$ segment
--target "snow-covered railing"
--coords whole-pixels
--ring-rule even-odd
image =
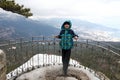
[[[52,55],[44,54],[38,54],[36,55],[30,59],[30,60],[19,67],[12,71],[8,74],[7,75],[7,80],[14,80],[15,79],[24,73],[28,72],[34,69],[41,68],[49,66],[62,65],[62,61],[61,63],[62,59],[61,56]],[[88,75],[91,74],[92,76],[92,77],[90,76],[92,80],[92,78],[93,76],[96,77],[97,80],[109,80],[102,72],[101,75],[99,71],[99,73],[89,68],[82,65],[80,65],[80,63],[72,59],[70,61],[70,66],[75,67],[73,68],[78,68]],[[44,65],[43,60],[45,58],[46,58],[46,62],[45,60],[46,63]]]
[[[15,74],[18,76],[22,73],[27,72],[36,68],[40,68],[41,67],[55,65],[56,63],[55,61],[57,60],[57,64],[60,64],[61,58],[56,56],[61,56],[61,51],[59,47],[59,40],[52,37],[36,36],[37,37],[33,37],[29,40],[22,38],[14,40],[10,40],[6,43],[0,44],[0,48],[6,52],[7,58],[7,73],[10,73],[7,76],[8,80],[11,76],[13,78],[17,77],[13,74]],[[105,42],[101,42],[90,40],[79,39],[79,41],[75,41],[75,44],[73,49],[72,50],[71,58],[78,62],[74,63],[74,67],[76,67],[76,64],[79,62],[86,67],[83,68],[86,69],[90,71],[92,74],[92,72],[102,80],[107,80],[103,76],[107,75],[110,79],[115,80],[119,79],[119,77],[115,75],[119,75],[120,68],[120,54],[114,51],[110,48],[109,47],[108,43]],[[38,61],[36,66],[32,57],[40,53],[44,54],[43,55],[42,65],[40,60],[38,59],[41,57],[37,56]],[[24,67],[28,66],[30,67],[28,68],[26,68]],[[103,72],[105,74],[102,74]],[[51,56],[52,55],[53,55],[55,56]],[[31,66],[28,65],[33,65]],[[100,71],[99,73],[97,72]],[[105,44],[103,43],[107,43]],[[102,73],[100,73],[101,71]],[[28,61],[29,60],[31,61]],[[92,70],[93,69],[95,70]]]

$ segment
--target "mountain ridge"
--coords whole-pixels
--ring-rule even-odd
[[[30,19],[28,19],[24,17],[14,13],[2,10],[1,8],[0,11],[0,29],[1,27],[0,32],[0,36],[1,34],[0,38],[9,38],[7,39],[13,38],[13,39],[17,37],[25,37],[38,36],[40,35],[49,36],[56,33],[58,29],[51,26],[47,24],[41,23],[39,21],[39,23]],[[7,31],[8,29],[11,30],[11,34],[9,31],[9,35],[7,35],[8,31]],[[4,36],[5,34],[7,36]],[[3,33],[4,35],[2,35]]]
[[[39,22],[44,22],[44,23],[53,25],[55,27],[60,29],[61,28],[61,24],[66,20],[72,20],[70,21],[74,24],[73,25],[72,29],[78,34],[80,38],[85,39],[91,39],[101,41],[120,41],[120,37],[119,33],[120,35],[120,30],[115,28],[111,28],[103,25],[90,22],[78,19],[73,19],[59,18],[54,18],[46,19],[48,18],[42,19],[44,18],[40,19],[38,16],[38,19],[30,18]]]
[[[5,11],[0,8],[0,40],[1,38],[6,39],[12,39],[17,38],[24,37],[28,38],[34,36],[38,36],[42,35],[47,36],[58,35],[60,31],[61,24],[66,20],[69,20],[65,18],[54,18],[46,19],[40,18],[36,19],[32,18],[28,18],[28,19],[22,16],[11,12]],[[72,29],[79,35],[80,39],[89,39],[101,41],[120,41],[120,30],[112,28],[107,27],[99,24],[93,23],[86,21],[85,21],[78,19],[69,19],[72,21],[73,25]]]

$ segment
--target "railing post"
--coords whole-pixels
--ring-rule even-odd
[[[53,46],[54,48],[54,52],[52,53],[56,54],[56,49],[55,51],[56,47],[55,49],[56,45],[56,41],[55,43],[56,40],[54,36],[53,45],[55,46]],[[53,65],[55,65],[55,56],[53,59],[54,64],[53,62]]]
[[[6,69],[7,71],[6,66],[6,57],[5,53],[1,50],[0,51],[0,80],[6,80]]]
[[[24,39],[20,38],[20,49],[22,52],[23,47],[22,49],[23,40]]]
[[[88,48],[88,43],[89,43],[87,38],[86,43],[86,48]]]
[[[97,42],[97,45],[100,45],[100,42]]]
[[[43,35],[42,39],[42,43],[43,53],[43,66],[45,66],[45,62],[44,58],[45,52],[45,37]]]
[[[31,48],[32,46],[32,54],[34,57],[34,50],[33,52],[34,42],[34,37],[32,37]],[[34,58],[32,58],[32,65],[31,63],[33,69],[34,67]]]

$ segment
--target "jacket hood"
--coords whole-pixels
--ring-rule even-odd
[[[66,30],[66,28],[64,26],[67,22],[70,26],[68,29],[71,29],[72,25],[71,21],[69,20],[67,21],[66,21],[62,24],[61,28],[62,30]]]

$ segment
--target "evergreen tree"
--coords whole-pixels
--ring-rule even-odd
[[[24,8],[24,6],[22,5],[16,4],[14,0],[0,0],[0,7],[7,11],[11,11],[11,12],[19,14],[25,16],[27,18],[33,15],[30,11],[30,9],[28,8]]]

